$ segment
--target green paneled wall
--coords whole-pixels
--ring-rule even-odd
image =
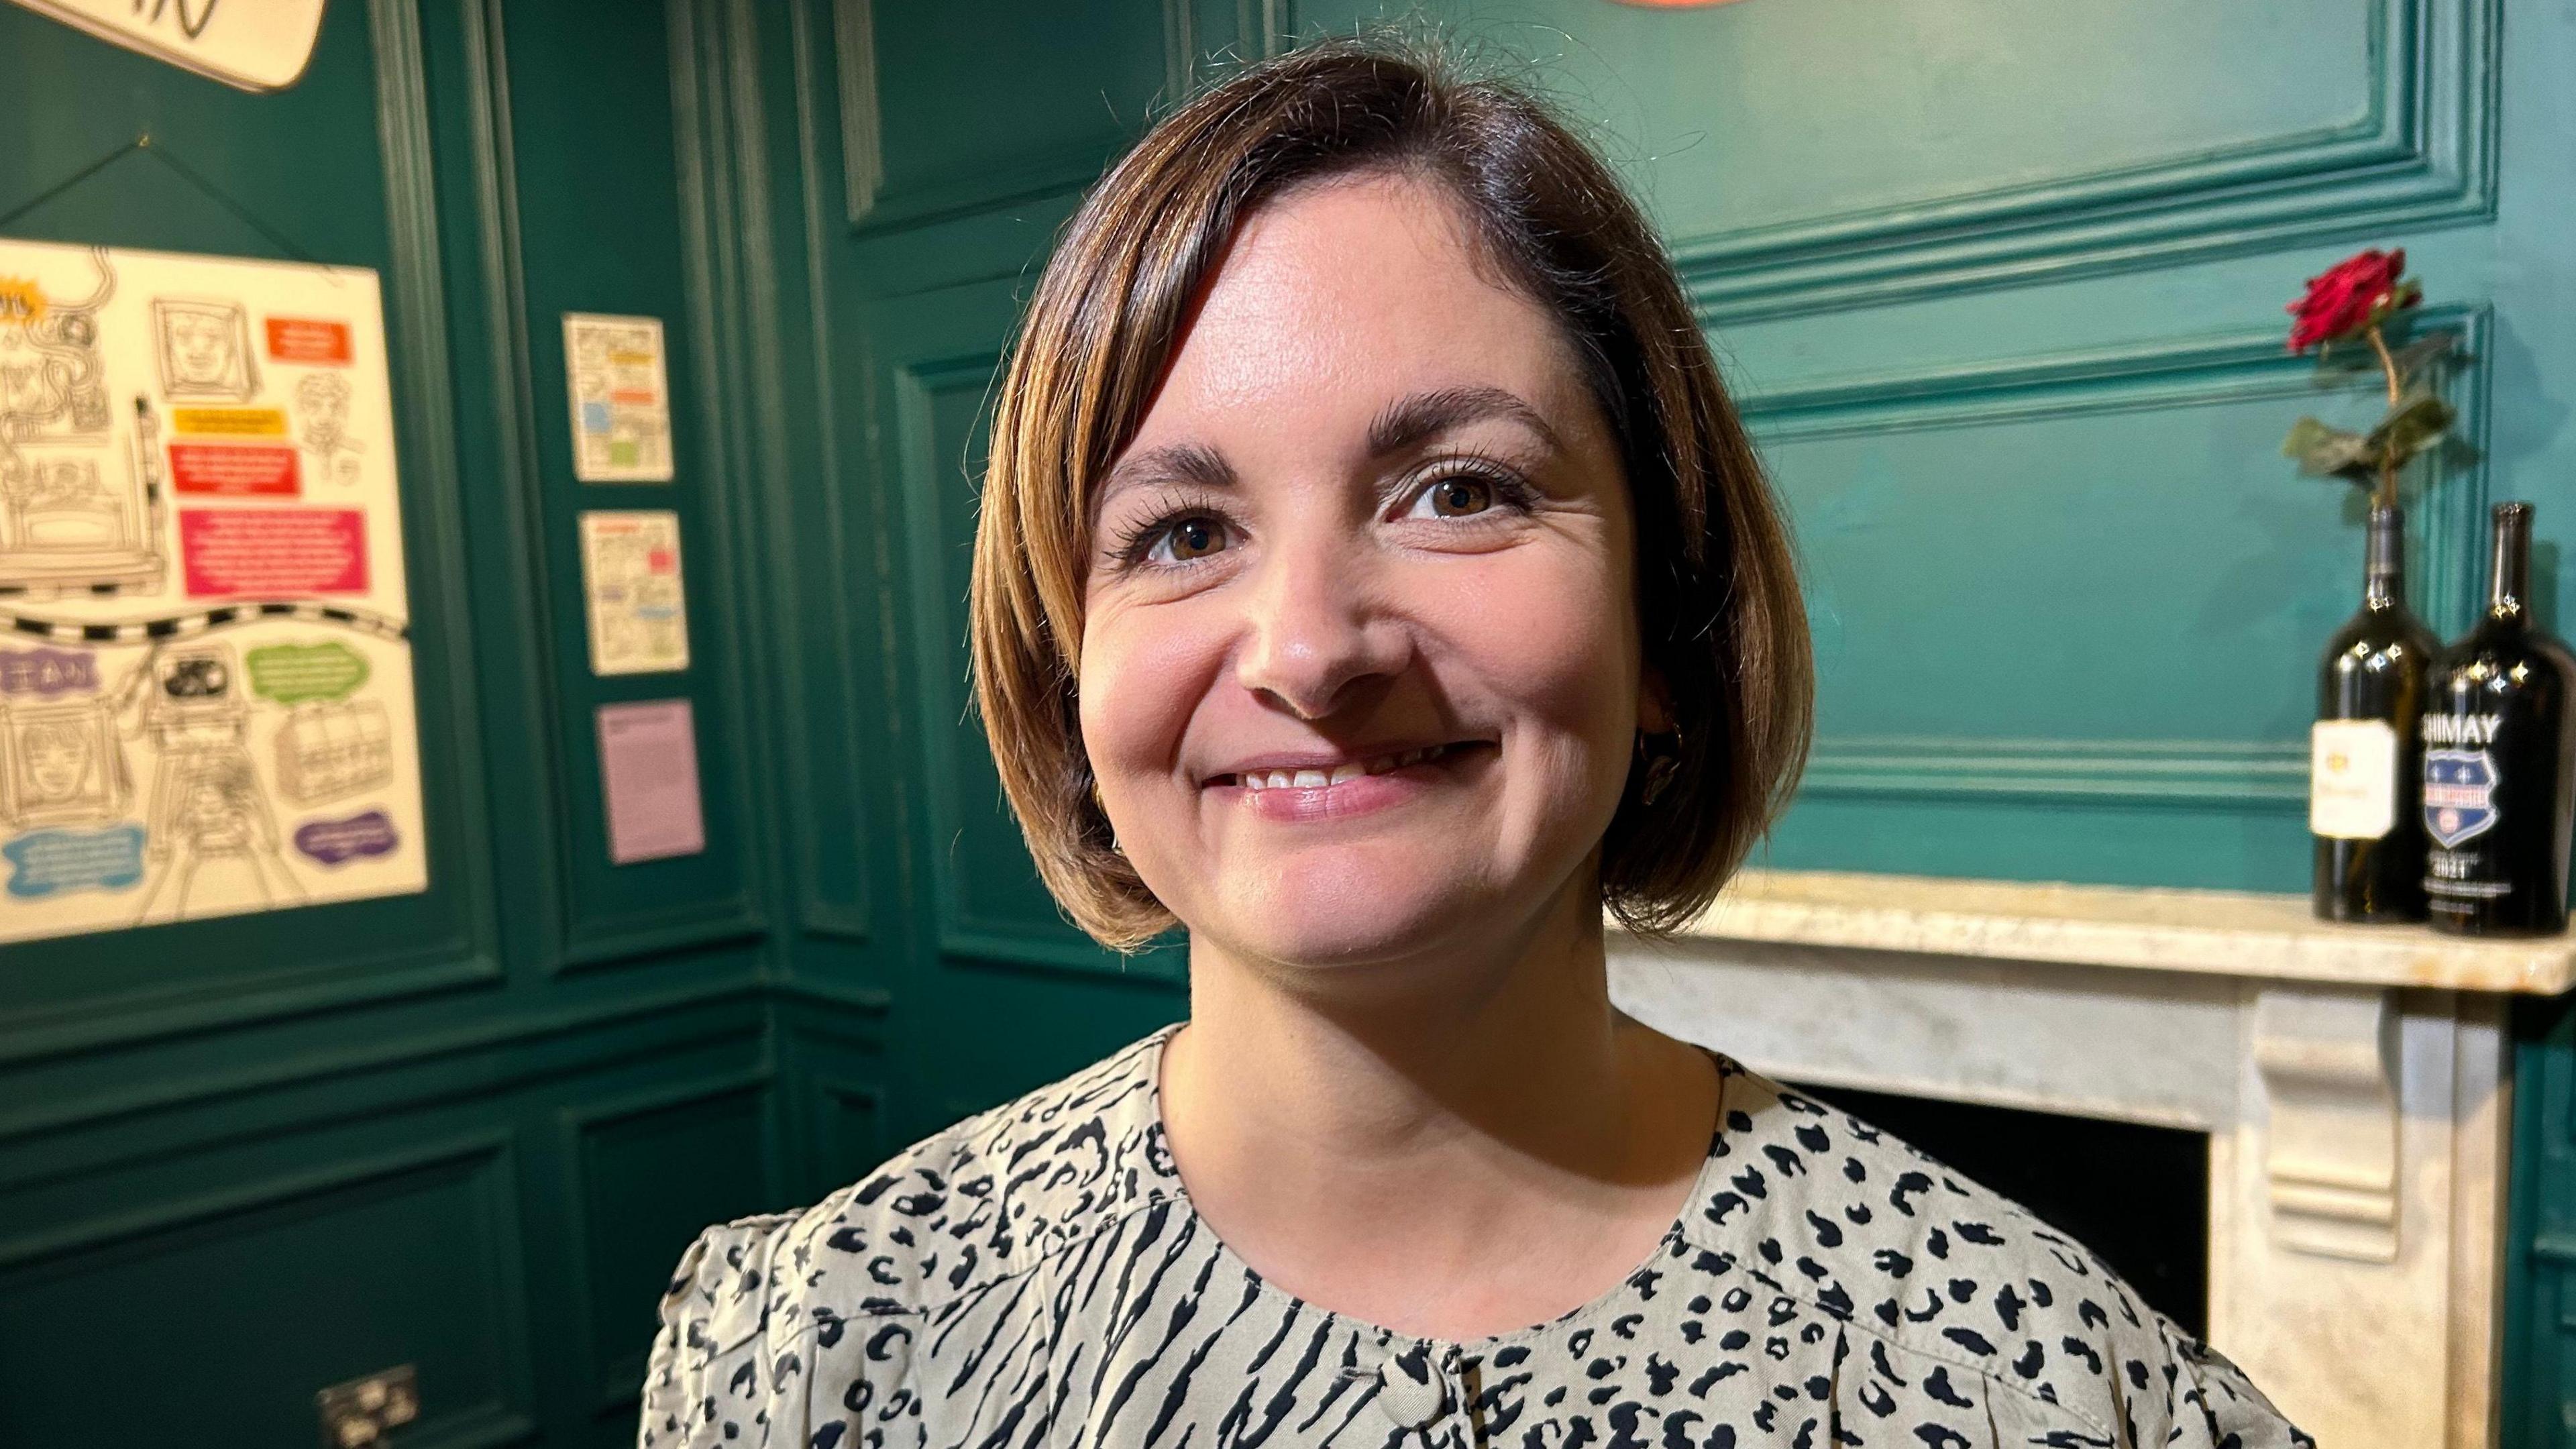
[[[808,1201],[937,1125],[1064,1071],[1184,1010],[1174,951],[1122,959],[1083,942],[1034,882],[966,709],[963,586],[987,390],[1037,262],[1085,184],[1170,96],[1213,67],[1378,16],[1378,0],[1021,0],[976,11],[874,0],[333,0],[314,70],[283,95],[245,97],[7,8],[0,35],[27,97],[0,161],[0,212],[147,129],[308,254],[382,270],[393,331],[434,866],[427,896],[8,948],[0,967],[0,1444],[79,1438],[98,1410],[45,1345],[114,1343],[145,1313],[195,1324],[183,1378],[207,1443],[303,1442],[320,1385],[398,1361],[420,1364],[428,1415],[408,1443],[624,1442],[658,1279],[699,1222]],[[2576,24],[2545,0],[2329,0],[2075,8],[2040,0],[1766,0],[1674,13],[1585,0],[1446,0],[1413,21],[1559,95],[1649,197],[1776,471],[1806,558],[1824,682],[1816,768],[1768,857],[1783,865],[2296,890],[2305,876],[2301,751],[2313,650],[2355,592],[2358,516],[2273,452],[2290,417],[2368,403],[2319,393],[2280,345],[2282,303],[2303,278],[2359,244],[2402,242],[2477,358],[2448,382],[2474,448],[2416,479],[2416,583],[2445,628],[2469,612],[2485,500],[2539,499],[2545,561],[2575,534],[2576,299],[2563,241],[2575,232]],[[2576,1028],[2555,1008],[2530,1011],[2520,1061],[2508,1443],[2576,1444]],[[647,312],[668,319],[682,465],[674,487],[579,485],[569,474],[558,313]],[[575,512],[640,505],[684,515],[694,664],[686,675],[593,679],[582,648]],[[709,817],[704,856],[607,866],[590,710],[678,693],[695,701]],[[128,157],[5,229],[15,235],[274,256],[274,243],[153,165]]]
[[[783,1201],[808,1157],[783,1135],[805,1118],[772,1033],[773,797],[763,605],[744,592],[739,530],[763,503],[727,451],[721,328],[741,242],[706,160],[726,143],[701,114],[736,53],[721,47],[733,14],[716,6],[499,5],[477,0],[333,0],[309,74],[282,94],[251,96],[103,44],[18,7],[0,7],[0,50],[14,79],[0,147],[0,213],[20,206],[143,134],[258,220],[255,226],[146,155],[128,154],[8,224],[10,236],[357,264],[382,274],[391,341],[432,887],[417,896],[0,947],[0,1444],[186,1442],[259,1446],[316,1443],[315,1390],[399,1362],[418,1365],[425,1413],[403,1444],[631,1443],[633,1394],[662,1276],[697,1225]],[[682,464],[671,488],[581,486],[570,477],[559,311],[640,311],[670,318]],[[673,506],[684,518],[695,665],[687,674],[593,680],[583,650],[574,513],[618,506]],[[601,701],[678,696],[695,702],[709,826],[704,855],[619,869],[607,865],[590,710]],[[160,1404],[102,1394],[102,1363],[143,1364]]]

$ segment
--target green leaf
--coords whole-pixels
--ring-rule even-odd
[[[2302,458],[2309,454],[2323,438],[2336,435],[2338,431],[2313,416],[2302,416],[2296,422],[2285,439],[2281,450],[2284,455],[2293,458]]]
[[[2412,341],[2392,353],[2402,384],[2411,381],[2420,370],[2431,363],[2445,359],[2453,353],[2460,339],[2457,334],[2444,332],[2432,334]]]
[[[2368,436],[2332,427],[2313,417],[2302,417],[2294,424],[2282,447],[2284,455],[2298,460],[2303,474],[2318,477],[2338,477],[2366,486],[2376,477],[2379,446]]]
[[[2445,434],[2455,417],[2455,411],[2440,398],[2420,389],[2404,395],[2366,439],[2373,452],[2388,456],[2399,467]]]

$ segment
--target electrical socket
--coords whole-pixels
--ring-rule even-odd
[[[368,1376],[327,1387],[316,1394],[322,1449],[360,1449],[381,1443],[388,1432],[419,1417],[419,1399],[415,1366],[406,1363]]]

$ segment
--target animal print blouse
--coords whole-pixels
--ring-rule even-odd
[[[1991,1446],[2253,1449],[2309,1444],[2230,1363],[2148,1309],[2086,1249],[1881,1132],[1722,1059],[1722,1116],[1690,1201],[1653,1256],[1613,1291],[1550,1322],[1470,1342],[1406,1336],[1305,1303],[1261,1278],[1197,1218],[1165,1146],[1155,1082],[1168,1025],[1077,1074],[935,1134],[811,1209],[710,1228],[685,1254],[665,1298],[643,1398],[642,1449],[857,1449],[861,1446],[1105,1446],[1116,1449],[1322,1446],[1572,1449],[1576,1446],[1987,1449]]]

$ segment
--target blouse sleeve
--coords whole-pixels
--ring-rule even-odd
[[[806,1425],[808,1373],[784,1374],[773,1336],[773,1309],[779,1302],[770,1271],[791,1216],[752,1218],[707,1229],[684,1253],[661,1300],[659,1327],[647,1362],[638,1435],[639,1449],[764,1449],[805,1449],[810,1440]]]
[[[2114,1377],[2108,1403],[2117,1423],[2080,1422],[2073,1411],[2021,1393],[1990,1393],[1998,1445],[2104,1444],[2119,1449],[2316,1449],[2314,1440],[2290,1423],[2231,1361],[2157,1315],[2146,1315],[2133,1327],[2109,1335],[2101,1345],[2104,1372]]]
[[[2168,1443],[2225,1447],[2237,1443],[2251,1449],[2315,1449],[2315,1441],[2290,1423],[2235,1364],[2204,1343],[2181,1332],[2171,1322],[2158,1317],[2156,1326],[2174,1371],[2170,1389],[2162,1398]]]

